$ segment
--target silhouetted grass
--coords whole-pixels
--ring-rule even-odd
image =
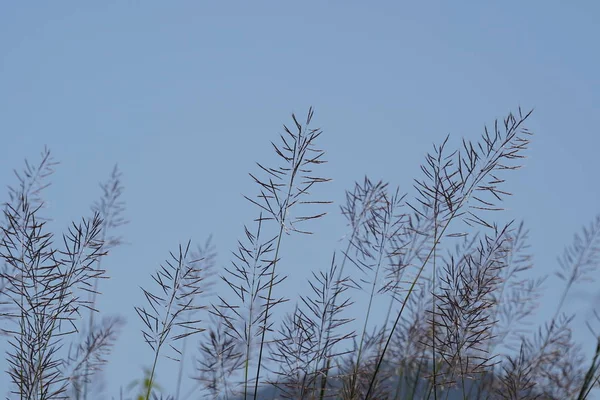
[[[414,186],[416,196],[365,177],[346,193],[346,203],[339,206],[349,225],[342,251],[334,251],[329,262],[311,272],[310,292],[291,300],[278,287],[291,272],[286,268],[285,250],[296,234],[310,234],[329,209],[328,201],[311,197],[310,189],[330,180],[319,172],[325,153],[316,146],[322,131],[313,127],[313,109],[303,120],[292,114],[292,123],[272,146],[281,163],[275,166],[258,165],[258,171],[250,174],[258,189],[255,196],[245,196],[256,208],[255,221],[247,225],[230,264],[215,272],[215,250],[209,243],[193,252],[190,243],[179,246],[152,276],[155,288],[141,288],[147,304],[134,307],[143,325],[142,336],[152,352],[152,364],[140,386],[140,399],[167,397],[182,400],[190,398],[238,399],[277,398],[304,399],[585,399],[598,387],[600,376],[600,344],[584,349],[572,338],[573,315],[563,313],[564,302],[577,284],[593,277],[600,263],[600,215],[576,237],[559,258],[558,276],[565,286],[551,320],[532,330],[528,327],[538,308],[546,276],[531,279],[532,258],[528,248],[528,232],[523,222],[498,224],[492,216],[501,214],[509,172],[519,169],[532,136],[524,126],[531,113],[511,114],[485,131],[478,142],[463,141],[458,149],[450,148],[448,137],[427,156]],[[47,231],[42,192],[55,165],[47,149],[36,167],[27,163],[5,205],[0,247],[4,267],[0,276],[1,314],[13,327],[2,331],[9,344],[7,371],[13,383],[9,397],[39,400],[61,398],[87,399],[92,393],[90,385],[107,361],[124,321],[117,317],[95,318],[99,280],[108,277],[100,263],[110,249],[123,242],[115,231],[126,222],[120,171],[115,168],[92,209],[92,216],[72,225],[59,242]],[[155,370],[163,355],[180,365],[176,393],[167,396],[156,383]],[[194,349],[195,391],[185,395],[180,391],[184,368],[181,354]],[[209,299],[216,272],[226,286],[214,302]],[[367,294],[364,314],[352,299],[357,290]],[[276,322],[274,310],[289,301],[294,302],[282,319]],[[187,347],[188,340],[197,340],[197,345]],[[349,329],[353,321],[359,332]]]

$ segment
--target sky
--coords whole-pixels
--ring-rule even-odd
[[[129,243],[116,249],[103,263],[112,279],[102,283],[99,307],[105,314],[119,313],[128,320],[105,372],[108,394],[117,396],[119,388],[140,377],[151,361],[151,351],[141,338],[141,324],[132,307],[144,303],[140,286],[151,285],[151,275],[172,250],[189,239],[200,243],[213,234],[220,268],[229,265],[244,227],[257,217],[257,210],[242,197],[259,191],[247,173],[259,171],[256,162],[276,163],[271,146],[293,112],[303,116],[311,105],[315,108],[314,123],[325,131],[318,141],[328,161],[319,172],[333,181],[313,191],[315,196],[335,202],[324,210],[330,214],[311,225],[314,236],[284,238],[283,269],[289,277],[280,290],[293,298],[307,289],[305,282],[311,271],[326,267],[346,230],[339,209],[345,192],[365,176],[386,181],[413,196],[412,183],[426,154],[449,133],[455,145],[461,138],[476,139],[486,125],[520,107],[535,110],[527,125],[534,135],[523,169],[511,175],[506,188],[515,195],[505,202],[504,219],[524,219],[529,229],[536,274],[551,274],[558,266],[556,259],[575,234],[600,212],[599,190],[600,58],[597,50],[599,2],[528,1],[524,2],[360,2],[356,1],[250,2],[153,1],[135,2],[3,2],[0,6],[0,185],[14,185],[13,168],[22,169],[24,159],[35,161],[46,144],[60,163],[45,196],[56,233],[64,231],[70,222],[89,214],[89,207],[101,194],[98,183],[105,180],[116,162],[123,173],[128,224],[119,231]],[[584,325],[598,291],[591,285],[579,288],[564,310],[577,312],[575,336],[590,349],[594,344]],[[552,314],[563,286],[550,276],[537,323]],[[177,368],[166,358],[159,363],[158,383],[173,391]],[[8,375],[0,375],[0,387],[8,387]]]

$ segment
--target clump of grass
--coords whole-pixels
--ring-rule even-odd
[[[312,127],[312,107],[303,121],[292,115],[293,127],[286,126],[278,144],[272,144],[281,165],[274,167],[258,164],[260,173],[250,175],[259,188],[257,196],[245,198],[258,208],[256,220],[246,226],[230,265],[219,274],[229,292],[219,292],[216,301],[209,302],[216,255],[208,243],[193,254],[189,244],[182,246],[152,275],[157,290],[142,289],[147,305],[134,307],[143,324],[142,335],[153,354],[139,399],[162,398],[164,394],[156,389],[156,368],[163,354],[180,365],[176,393],[167,398],[182,400],[204,393],[213,399],[263,398],[318,399],[490,399],[586,399],[600,384],[600,344],[586,350],[572,339],[573,316],[562,311],[566,299],[578,284],[592,278],[600,263],[600,215],[578,235],[560,258],[557,276],[565,285],[552,319],[532,331],[527,327],[538,308],[546,277],[524,276],[533,266],[525,223],[498,223],[489,216],[502,212],[501,202],[508,194],[505,172],[519,169],[532,135],[524,126],[531,113],[518,112],[486,129],[478,142],[463,140],[459,149],[452,149],[448,137],[426,157],[413,195],[366,177],[347,193],[341,210],[349,225],[341,250],[336,249],[324,268],[316,268],[309,280],[310,292],[300,296],[278,322],[274,310],[291,299],[278,291],[280,283],[292,274],[283,255],[288,235],[313,233],[301,224],[324,217],[328,201],[313,199],[308,191],[316,185],[330,181],[317,171],[325,153],[316,146],[322,131]],[[4,331],[12,348],[7,354],[14,395],[26,399],[85,398],[91,395],[89,383],[104,366],[124,321],[106,316],[96,325],[94,314],[99,280],[107,276],[99,264],[107,251],[123,241],[111,231],[126,222],[119,171],[115,168],[93,210],[95,216],[73,225],[57,248],[41,214],[44,203],[41,193],[55,164],[46,149],[38,166],[27,165],[5,206],[0,245],[4,268],[1,274],[2,313],[15,327]],[[186,397],[180,392],[187,340],[198,338],[192,376],[198,383]],[[65,338],[79,330],[79,340],[72,342],[68,352],[60,351]],[[352,301],[355,292],[364,292],[368,301],[361,304]]]
[[[84,309],[89,310],[90,320],[94,315],[98,281],[106,277],[105,271],[100,268],[100,262],[111,246],[117,245],[117,240],[107,243],[105,239],[106,228],[119,226],[122,222],[118,219],[102,219],[112,210],[119,214],[118,194],[122,189],[118,182],[119,175],[116,167],[112,176],[114,183],[111,190],[105,190],[99,207],[93,208],[93,217],[72,225],[62,238],[63,248],[55,246],[52,233],[46,231],[47,218],[42,215],[45,203],[41,192],[50,185],[48,179],[57,164],[46,147],[42,153],[40,163],[34,166],[26,161],[23,172],[15,172],[20,185],[9,189],[9,200],[4,207],[5,222],[2,226],[0,250],[3,261],[3,271],[0,275],[2,283],[0,295],[5,308],[1,314],[18,328],[5,331],[11,338],[10,344],[14,351],[8,354],[11,376],[17,393],[26,398],[49,398],[70,397],[69,391],[77,397],[91,376],[105,364],[124,321],[118,317],[104,317],[100,324],[91,324],[91,329],[84,333],[80,328]],[[81,333],[79,341],[69,343],[67,354],[59,354],[68,336],[77,331]],[[113,200],[109,204],[110,192]]]
[[[343,333],[339,330],[352,320],[342,315],[353,304],[345,294],[349,278],[337,279],[338,271],[334,255],[329,270],[313,274],[313,279],[309,282],[312,292],[309,296],[302,296],[292,313],[287,314],[278,331],[278,338],[271,347],[270,359],[279,369],[274,371],[277,379],[272,381],[273,385],[281,390],[283,398],[306,399],[318,397],[332,397],[326,390],[324,377],[329,371],[326,367],[329,361],[345,354],[339,350],[341,344],[354,336],[354,332]],[[335,303],[339,296],[345,296]]]
[[[280,252],[284,234],[294,232],[306,234],[311,232],[299,228],[302,223],[322,217],[324,212],[306,215],[294,215],[296,208],[329,203],[325,201],[306,199],[312,186],[330,180],[313,175],[311,167],[324,163],[323,157],[324,152],[315,147],[314,143],[321,134],[321,130],[310,128],[314,110],[310,109],[303,125],[293,114],[294,127],[290,129],[284,125],[285,135],[280,135],[280,145],[272,144],[277,155],[283,164],[275,168],[257,164],[266,177],[260,178],[253,174],[249,174],[258,185],[260,192],[256,199],[246,196],[246,199],[259,208],[261,214],[256,221],[257,227],[256,234],[252,234],[246,227],[247,247],[240,242],[233,269],[225,269],[226,274],[222,278],[233,291],[241,305],[234,304],[220,296],[221,304],[213,306],[213,311],[227,328],[226,333],[236,340],[241,350],[244,368],[243,390],[245,399],[250,395],[249,386],[254,385],[253,399],[257,399],[267,333],[271,330],[272,325],[269,321],[273,307],[288,300],[283,297],[274,297],[273,290],[284,278],[277,274],[276,268],[280,260]],[[275,222],[275,235],[264,239],[262,228],[265,222]],[[251,365],[256,361],[255,376],[251,381],[250,373]],[[257,360],[253,354],[254,340],[258,338],[257,343]],[[241,314],[238,308],[242,309],[247,315]]]
[[[8,200],[3,205],[3,215],[4,221],[1,227],[8,227],[10,222],[9,220],[14,214],[11,210],[19,210],[23,207],[22,200],[27,199],[30,208],[38,210],[42,210],[46,204],[43,197],[43,191],[50,185],[49,178],[54,172],[54,167],[58,164],[53,158],[49,149],[45,147],[41,154],[41,159],[38,165],[32,165],[26,159],[25,168],[20,172],[14,169],[14,173],[18,180],[18,185],[14,187],[8,186]],[[0,293],[3,294],[7,293],[6,287],[8,283],[5,276],[9,276],[14,274],[14,267],[8,262],[4,261],[2,264],[2,273],[0,276]],[[5,306],[9,306],[12,302],[6,296],[2,296],[0,303]],[[0,232],[0,240],[4,240],[5,236],[5,231],[3,228]],[[5,319],[10,316],[10,312],[4,312]],[[44,217],[38,215],[38,220],[44,220]]]
[[[89,303],[79,297],[76,291],[88,291],[91,281],[103,276],[104,271],[95,268],[96,261],[105,254],[99,239],[101,221],[97,215],[78,224],[73,223],[67,234],[63,235],[64,248],[55,248],[52,235],[45,231],[45,223],[36,220],[36,213],[39,209],[32,209],[24,195],[20,202],[20,209],[9,208],[6,214],[8,225],[3,227],[4,235],[1,256],[13,268],[13,274],[3,276],[7,283],[4,294],[9,296],[15,311],[6,315],[15,321],[17,326],[7,332],[11,337],[9,343],[12,349],[8,354],[9,373],[16,390],[12,392],[28,399],[47,398],[61,398],[68,387],[68,377],[61,372],[62,360],[58,354],[63,337],[76,331],[76,323],[81,308],[89,308]]]

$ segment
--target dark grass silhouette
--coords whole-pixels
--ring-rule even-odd
[[[600,263],[600,215],[579,234],[559,259],[558,277],[566,283],[553,318],[531,331],[526,326],[537,310],[545,278],[525,278],[524,273],[533,267],[524,222],[499,224],[502,199],[509,195],[504,182],[525,155],[532,134],[524,126],[531,113],[511,114],[485,131],[478,142],[463,141],[458,149],[450,149],[448,137],[427,156],[414,186],[416,196],[365,177],[348,192],[341,211],[349,223],[342,251],[334,251],[329,262],[312,273],[309,292],[291,300],[277,289],[287,276],[285,250],[298,234],[311,234],[330,207],[327,200],[312,198],[310,189],[330,181],[318,172],[326,154],[316,146],[322,131],[313,127],[313,109],[303,120],[292,114],[292,123],[272,145],[281,163],[276,166],[258,165],[258,171],[250,174],[259,191],[245,198],[257,207],[253,222],[247,226],[229,265],[216,272],[215,251],[209,242],[194,251],[189,242],[176,248],[153,276],[154,288],[142,288],[147,304],[134,307],[142,323],[142,337],[154,356],[137,398],[289,399],[585,399],[599,387],[600,343],[584,349],[572,340],[572,316],[561,312],[565,301],[578,283],[593,277]],[[3,269],[0,275],[1,316],[11,328],[3,329],[3,338],[9,342],[7,370],[12,382],[9,398],[44,400],[63,398],[88,399],[125,321],[115,316],[97,317],[96,302],[101,280],[108,276],[100,264],[110,249],[123,243],[117,229],[126,222],[120,171],[115,167],[89,217],[75,224],[58,240],[45,228],[43,191],[56,164],[46,148],[37,166],[27,163],[24,172],[17,174],[19,185],[9,189],[0,236]],[[159,362],[180,363],[176,393],[162,393],[154,372]],[[198,382],[193,393],[179,391],[185,374],[181,353],[196,352],[192,378]],[[215,272],[230,290],[209,301]],[[365,314],[354,312],[353,293],[364,292],[368,300]],[[288,313],[276,321],[282,303],[293,302]],[[383,321],[375,316],[375,304],[385,304]],[[360,330],[352,332],[350,322],[356,322]]]

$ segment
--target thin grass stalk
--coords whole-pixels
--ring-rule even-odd
[[[368,234],[372,234],[373,238],[370,240],[377,242],[373,245],[369,244],[370,249],[361,251],[359,255],[362,258],[371,259],[375,260],[373,264],[359,260],[353,262],[363,273],[365,268],[370,272],[374,272],[369,295],[369,300],[365,317],[358,349],[357,358],[351,382],[351,390],[349,395],[352,399],[356,396],[358,373],[361,364],[363,348],[367,332],[367,328],[374,298],[376,294],[386,291],[385,287],[381,290],[377,290],[379,283],[379,277],[385,260],[390,260],[401,253],[401,249],[395,247],[396,244],[400,244],[403,242],[398,238],[401,234],[401,230],[404,225],[404,215],[396,215],[395,209],[401,207],[404,197],[399,195],[398,189],[396,193],[390,196],[384,194],[381,207],[371,209],[372,217],[367,220],[366,229]],[[373,257],[370,251],[374,250],[378,253]],[[392,287],[398,284],[393,282]],[[365,242],[371,241],[366,238]]]
[[[392,358],[397,358],[400,360],[400,364],[398,368],[398,379],[396,385],[396,390],[393,399],[400,399],[402,394],[410,395],[412,387],[412,394],[413,398],[419,384],[419,380],[423,366],[422,360],[425,360],[425,347],[423,347],[419,352],[418,348],[416,352],[421,354],[416,357],[421,360],[416,367],[411,363],[412,356],[400,353],[394,354]],[[418,338],[415,343],[411,334],[419,335],[419,328],[417,320],[413,325],[408,327],[406,337],[402,337],[398,334],[399,340],[403,341],[401,345],[406,349],[416,347],[420,344]],[[416,313],[417,318],[421,317],[420,313]],[[404,385],[408,387],[408,389],[403,391]],[[417,371],[415,375],[414,373],[415,367]],[[411,376],[415,380],[411,382]]]
[[[408,252],[399,255],[399,260],[395,266],[390,278],[391,282],[389,285],[392,293],[383,331],[388,332],[387,324],[391,314],[393,305],[398,301],[397,297],[401,295],[399,290],[399,285],[402,281],[407,268],[413,264],[414,259],[423,260],[422,252],[424,251],[431,235],[423,233],[428,231],[428,219],[420,218],[417,214],[416,219],[416,226],[413,222],[414,219],[409,217],[409,226],[405,229],[407,232],[400,236],[404,244],[395,247],[400,248],[408,247]],[[398,330],[395,336],[397,336],[399,343],[397,343],[398,349],[402,348],[407,349],[419,347],[422,343],[420,336],[423,335],[422,328],[421,315],[426,310],[411,310],[412,314],[415,319],[412,324],[405,327],[407,337],[402,337],[402,331]],[[409,380],[411,377],[405,374],[405,371],[413,371],[417,368],[419,377],[423,366],[423,361],[419,362],[416,368],[413,364],[409,366],[406,362],[412,360],[414,356],[401,353],[393,354],[393,359],[399,359],[400,363],[398,377],[396,385],[396,392],[393,398],[396,399],[400,395],[400,391],[404,384],[416,389],[418,385],[418,376],[416,381],[413,386]],[[428,292],[424,286],[420,292],[419,300],[423,300]],[[383,340],[380,344],[379,353],[383,345]],[[424,359],[424,351],[420,360]],[[410,390],[404,394],[409,395]],[[416,378],[413,373],[412,378]],[[408,239],[404,240],[405,235]]]
[[[432,367],[433,387],[434,400],[437,400],[437,375],[438,373],[436,368],[437,364],[436,359],[436,318],[436,294],[437,272],[436,264],[437,254],[437,246],[435,243],[432,250],[433,257],[432,290]],[[434,184],[434,192],[432,196],[433,200],[432,208],[433,214],[434,234],[434,238],[438,238],[438,217],[440,213],[440,205],[439,200],[442,195],[441,191],[440,186],[443,186],[440,176],[440,166],[442,163],[442,149],[448,141],[448,136],[438,152],[436,167],[433,174]]]
[[[181,386],[183,374],[184,362],[185,358],[182,358],[180,362],[179,361],[179,366],[177,380],[175,398],[175,400],[179,400]],[[181,354],[186,354],[186,350],[187,338],[184,338],[182,341]]]
[[[277,242],[275,248],[275,253],[271,269],[271,273],[269,281],[268,292],[266,303],[266,309],[265,311],[259,350],[258,363],[254,388],[254,400],[256,400],[257,396],[263,352],[265,337],[266,332],[268,328],[267,322],[271,303],[272,290],[275,282],[275,270],[278,259],[284,225],[282,223],[277,238]],[[289,197],[291,190],[291,186],[293,183],[293,178],[290,182],[290,190],[288,194]]]
[[[370,295],[367,310],[362,330],[361,340],[359,345],[356,362],[355,369],[353,373],[353,380],[357,379],[358,371],[360,365],[362,352],[367,328],[368,322],[373,300],[377,280],[382,257],[382,254],[380,253]],[[350,395],[351,399],[355,397],[356,383],[353,382],[351,391]]]
[[[263,239],[262,227],[264,220],[261,213],[259,218],[255,221],[258,229],[254,235],[245,226],[245,232],[249,245],[245,245],[238,240],[238,252],[234,253],[235,259],[232,263],[232,268],[225,268],[226,275],[222,275],[221,279],[233,290],[235,295],[245,308],[246,318],[238,310],[241,306],[231,303],[219,296],[221,304],[217,306],[213,304],[211,312],[220,322],[225,329],[225,334],[236,344],[243,348],[241,355],[244,380],[243,385],[244,398],[248,397],[250,363],[252,359],[251,351],[253,338],[259,335],[254,332],[256,326],[261,322],[264,309],[262,305],[257,303],[267,296],[263,293],[266,289],[268,283],[263,282],[263,278],[269,273],[271,264],[273,260],[270,254],[273,250],[274,237],[268,240]],[[243,325],[243,332],[236,326],[240,321]]]
[[[202,260],[202,265],[203,293],[205,296],[213,294],[206,291],[215,284],[211,277],[211,273],[215,266],[215,259],[217,255],[214,248],[211,243],[212,236],[209,236],[204,246],[198,245],[197,250],[191,253],[189,262],[194,262],[194,260]],[[176,393],[173,400],[180,400],[181,385],[183,377],[183,373],[185,362],[185,357],[182,357],[179,363],[179,369],[177,378]],[[187,336],[182,339],[182,345],[179,351],[180,354],[185,354],[188,337]]]
[[[157,364],[163,345],[169,341],[177,341],[194,334],[200,333],[205,330],[199,326],[201,319],[192,320],[187,317],[192,313],[205,307],[196,303],[197,296],[203,294],[203,279],[201,267],[194,266],[199,260],[187,261],[190,244],[189,241],[184,250],[180,244],[177,256],[170,252],[171,259],[165,262],[166,266],[162,266],[152,277],[159,287],[164,296],[156,295],[142,287],[142,290],[151,310],[141,307],[135,307],[136,312],[146,327],[142,332],[144,339],[154,352],[152,365],[149,377],[150,384],[147,389],[146,395],[149,400],[152,391]],[[176,353],[174,358],[170,357],[176,361],[181,361],[176,358],[182,354],[172,345],[170,346]],[[170,335],[175,328],[181,329],[182,333]]]
[[[432,281],[434,284],[432,290],[433,297],[432,308],[432,368],[433,388],[434,400],[437,400],[437,390],[436,349],[436,341],[435,334],[436,336],[435,312],[436,302],[435,287],[436,289],[435,283],[437,282],[436,255],[437,246],[434,245],[433,252],[433,276]],[[434,223],[434,238],[437,238],[437,228],[438,230],[437,218]]]
[[[577,400],[585,400],[589,395],[592,389],[596,384],[600,378],[597,374],[600,369],[600,337],[597,338],[597,343],[593,359],[586,373],[583,384],[579,393]]]

